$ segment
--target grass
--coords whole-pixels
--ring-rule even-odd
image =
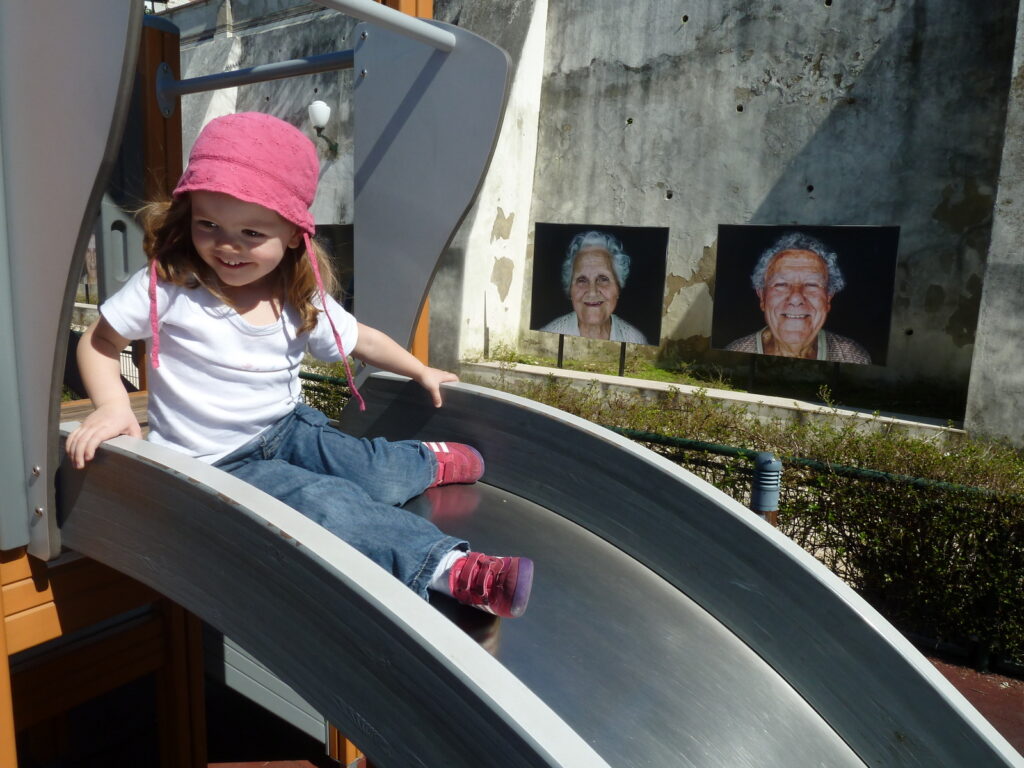
[[[898,429],[866,429],[863,418],[840,413],[827,387],[818,387],[817,401],[833,411],[828,419],[786,420],[757,418],[740,405],[722,402],[708,395],[708,387],[728,389],[717,380],[710,384],[683,370],[671,377],[656,380],[699,386],[697,393],[689,396],[675,389],[659,400],[602,391],[596,384],[583,390],[553,376],[539,382],[521,382],[502,376],[490,386],[556,407],[602,425],[776,453],[780,457],[812,459],[821,462],[990,489],[998,492],[1024,493],[1024,456],[1006,443],[984,439],[952,438],[943,433],[930,440],[911,436]],[[606,373],[597,365],[573,369]],[[509,366],[532,359],[519,356]]]
[[[622,376],[660,382],[729,390],[736,389],[730,380],[715,368],[700,368],[683,361],[664,362],[655,360],[642,353],[632,352],[627,353]],[[498,345],[490,357],[490,361],[512,366],[519,364],[558,368],[557,358],[525,354],[505,345]],[[618,361],[563,359],[561,368],[581,372],[615,376],[619,375]]]
[[[953,426],[961,421],[966,405],[965,391],[932,386],[911,386],[860,382],[855,377],[845,376],[835,364],[813,363],[795,369],[784,358],[769,358],[755,361],[747,370],[727,369],[713,363],[696,363],[686,359],[684,354],[669,348],[657,349],[629,346],[623,376],[654,381],[788,398],[826,405],[839,405],[840,399],[844,406],[863,411],[915,416],[944,421]],[[499,343],[487,360],[511,366],[524,364],[559,368],[556,358],[529,354]],[[564,359],[560,368],[594,374],[619,375],[618,359],[592,359]],[[830,393],[828,400],[821,398],[822,381],[828,382]]]

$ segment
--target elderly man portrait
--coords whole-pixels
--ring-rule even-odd
[[[562,287],[572,306],[572,311],[556,318],[538,330],[588,338],[640,344],[649,343],[641,331],[614,313],[630,272],[630,260],[618,238],[606,233],[593,230],[577,234],[568,245],[561,272]]]
[[[824,329],[833,298],[845,285],[836,254],[823,243],[815,238],[800,232],[792,232],[783,236],[762,254],[751,275],[751,283],[758,297],[766,325],[761,330],[735,340],[726,346],[727,350],[778,356],[848,363],[866,364],[871,362],[870,355],[862,345],[850,338]]]

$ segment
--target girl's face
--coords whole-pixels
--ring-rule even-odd
[[[193,243],[200,257],[216,274],[227,292],[234,288],[254,288],[278,267],[287,249],[297,247],[301,241],[301,233],[298,228],[275,212],[260,205],[243,201],[226,194],[206,191],[190,192],[192,210],[191,233]]]

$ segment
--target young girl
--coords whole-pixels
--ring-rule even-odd
[[[66,440],[66,451],[75,467],[84,468],[101,442],[118,435],[142,436],[118,372],[120,351],[133,339],[151,338],[148,439],[224,469],[284,502],[348,542],[424,597],[430,588],[502,617],[518,617],[525,610],[532,585],[533,563],[525,557],[493,557],[469,551],[467,542],[445,535],[430,522],[398,506],[432,486],[476,481],[484,471],[478,451],[463,444],[355,439],[331,427],[323,413],[300,403],[299,365],[306,351],[321,360],[343,360],[353,394],[360,402],[346,359],[346,350],[368,364],[415,379],[441,407],[440,384],[458,379],[454,374],[425,366],[385,334],[358,322],[330,296],[336,281],[326,254],[309,239],[315,228],[309,209],[315,197],[319,168],[315,147],[299,130],[279,119],[257,112],[215,118],[200,132],[170,203],[151,204],[143,213],[149,268],[138,273],[102,305],[100,318],[86,332],[77,352],[81,373],[95,409]]]

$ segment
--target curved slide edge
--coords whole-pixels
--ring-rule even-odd
[[[582,739],[517,679],[444,616],[354,549],[280,502],[225,473],[184,456],[143,441],[122,437],[105,443],[87,469],[78,472],[65,463],[60,470],[58,493],[64,545],[153,587],[242,645],[384,767],[435,766],[553,766],[596,768],[607,765]],[[64,424],[62,436],[74,425]]]
[[[346,409],[340,423],[350,434],[469,442],[480,449],[487,463],[483,481],[534,502],[585,527],[655,571],[725,625],[784,677],[868,765],[935,766],[996,765],[1024,767],[1023,758],[900,633],[848,586],[795,543],[713,486],[634,442],[577,417],[525,399],[469,384],[444,385],[445,407],[435,410],[419,386],[393,374],[376,374],[362,387],[368,410]]]

